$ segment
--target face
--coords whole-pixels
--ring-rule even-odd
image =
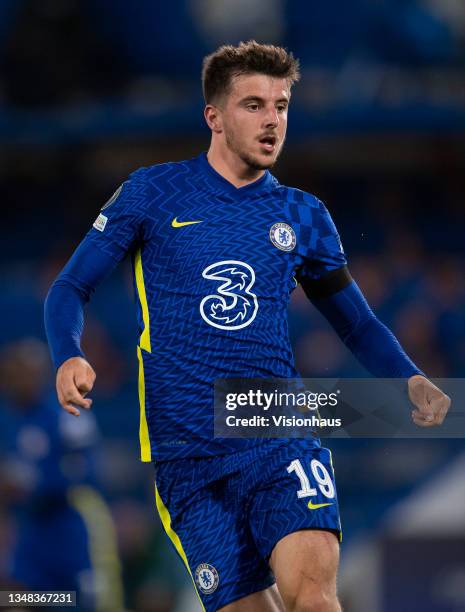
[[[230,91],[220,109],[221,125],[224,137],[224,142],[230,151],[250,167],[256,169],[266,169],[271,167],[276,161],[282,149],[285,139],[287,124],[287,117],[290,94],[287,80],[282,78],[276,78],[260,74],[248,74],[235,77],[232,82]]]

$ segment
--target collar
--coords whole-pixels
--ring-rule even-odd
[[[241,187],[237,187],[225,178],[212,167],[208,160],[206,152],[203,152],[196,158],[203,172],[207,173],[222,189],[230,194],[238,196],[247,195],[258,192],[268,190],[273,183],[273,177],[267,169],[262,177]]]

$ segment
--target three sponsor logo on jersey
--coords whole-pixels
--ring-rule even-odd
[[[255,272],[249,264],[236,260],[225,260],[206,266],[201,275],[208,280],[221,282],[217,292],[204,297],[200,304],[200,313],[204,321],[214,327],[226,330],[238,330],[250,325],[257,315],[258,307],[257,297],[252,290],[255,280]],[[286,252],[292,251],[296,245],[296,234],[292,227],[285,223],[279,222],[272,225],[269,232],[270,241],[277,248]],[[193,220],[179,221],[176,216],[171,223],[172,228],[180,228],[198,224],[204,222],[200,220]],[[109,218],[101,212],[92,226],[100,232],[104,231]],[[116,201],[122,190],[122,185],[102,208],[103,211]]]
[[[223,260],[209,265],[203,270],[202,275],[205,279],[220,283],[215,292],[204,297],[200,304],[200,313],[204,321],[213,327],[225,330],[238,330],[250,325],[257,315],[258,307],[257,297],[252,290],[255,280],[255,273],[252,267],[243,261],[233,260]],[[292,251],[296,245],[296,234],[291,226],[281,221],[272,225],[269,231],[269,237],[272,244],[277,248],[286,252]],[[202,223],[202,220],[188,220],[180,221],[176,216],[171,222],[171,226],[175,229]]]

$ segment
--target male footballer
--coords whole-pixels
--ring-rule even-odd
[[[205,58],[202,77],[206,121],[211,131],[211,148],[194,159],[142,168],[131,174],[107,203],[50,290],[45,307],[46,328],[57,373],[57,392],[62,407],[73,415],[90,408],[92,400],[87,398],[96,376],[80,349],[84,306],[93,291],[127,253],[132,254],[140,336],[138,341],[141,460],[156,463],[156,502],[165,530],[186,566],[203,607],[208,612],[341,611],[336,591],[340,530],[337,497],[329,451],[314,439],[227,440],[213,438],[213,384],[216,378],[297,378],[288,334],[287,306],[296,278],[313,304],[324,314],[347,347],[374,376],[407,378],[414,422],[422,428],[441,424],[451,401],[425,377],[406,354],[392,333],[376,318],[350,274],[336,228],[324,204],[312,194],[280,184],[270,172],[284,145],[292,86],[299,78],[298,61],[283,48],[251,42],[224,46]]]

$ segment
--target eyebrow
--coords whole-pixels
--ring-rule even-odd
[[[265,100],[259,96],[254,95],[250,95],[243,98],[240,101],[240,103],[245,103],[249,102],[254,101],[264,102]],[[277,103],[282,102],[289,103],[289,99],[285,97],[281,97],[275,101]]]

